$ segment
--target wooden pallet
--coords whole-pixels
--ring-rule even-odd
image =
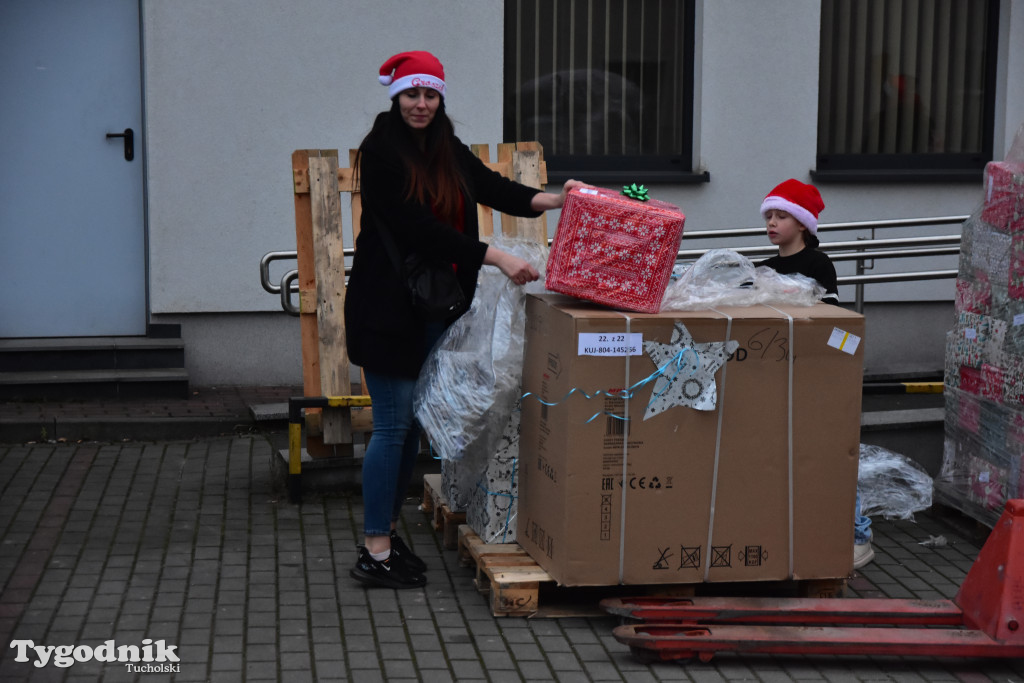
[[[462,511],[454,511],[450,509],[442,491],[441,474],[425,474],[424,479],[424,485],[423,500],[421,506],[424,512],[432,515],[433,528],[441,534],[444,549],[456,550],[459,544],[458,531],[460,525],[464,525],[466,521],[466,513]]]
[[[493,616],[518,616],[555,618],[566,617],[594,617],[607,616],[599,606],[600,600],[611,595],[646,593],[655,588],[659,594],[677,596],[693,595],[693,587],[682,585],[647,587],[600,586],[596,587],[567,587],[559,585],[518,543],[497,544],[484,542],[467,524],[458,528],[459,565],[475,568],[474,584],[479,592],[488,598]]]
[[[479,593],[489,597],[493,616],[533,616],[539,609],[539,591],[541,583],[555,584],[553,578],[535,562],[517,543],[499,544],[486,544],[467,524],[458,528],[458,543],[459,561],[461,565],[475,567],[476,573],[474,583]]]
[[[598,605],[603,598],[645,595],[659,595],[669,597],[692,597],[699,594],[738,594],[810,597],[839,597],[845,585],[845,579],[829,579],[741,584],[670,584],[626,586],[566,587],[560,585],[516,543],[500,544],[486,543],[466,524],[458,527],[458,555],[459,565],[475,568],[474,585],[481,594],[488,597],[493,616],[562,617],[587,617],[608,616]]]

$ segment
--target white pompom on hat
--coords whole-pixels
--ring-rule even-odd
[[[824,207],[824,203],[817,188],[812,185],[803,183],[795,179],[788,179],[778,185],[766,196],[761,205],[760,210],[762,217],[771,209],[777,209],[785,211],[793,216],[813,234],[817,235],[818,217]]]
[[[404,90],[416,87],[424,87],[434,89],[444,98],[446,91],[446,85],[444,79],[444,71],[441,62],[431,53],[424,51],[411,51],[397,54],[389,58],[380,68],[379,82],[389,87],[389,97],[392,98]]]

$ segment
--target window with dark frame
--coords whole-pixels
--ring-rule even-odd
[[[555,183],[568,177],[584,178],[591,182],[681,182],[706,180],[706,174],[692,174],[694,0],[505,0],[505,82],[504,137],[506,141],[538,141],[543,145],[549,180]]]
[[[997,31],[999,0],[822,0],[817,163],[812,176],[819,180],[916,180],[928,178],[978,180],[986,162],[992,160]]]

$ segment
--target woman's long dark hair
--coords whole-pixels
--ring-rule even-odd
[[[443,96],[432,121],[423,131],[423,137],[419,138],[403,120],[396,95],[389,110],[378,114],[367,139],[381,135],[392,141],[395,145],[409,173],[408,185],[405,189],[405,198],[429,205],[438,218],[453,224],[458,220],[462,204],[462,192],[466,189],[456,161],[454,126],[446,113]],[[357,170],[366,140],[357,151],[356,164]]]
[[[803,239],[805,246],[813,249],[818,247],[820,245],[820,241],[818,237],[814,234],[812,234],[809,230],[805,230],[803,234]]]

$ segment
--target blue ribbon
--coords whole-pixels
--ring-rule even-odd
[[[626,389],[611,393],[600,390],[590,394],[578,388],[571,389],[567,394],[557,401],[553,402],[548,402],[541,399],[532,392],[523,393],[522,399],[531,396],[542,404],[551,407],[562,403],[575,393],[579,393],[589,400],[603,395],[611,397],[626,398],[632,398],[636,390],[662,377],[667,378],[667,384],[662,390],[651,396],[648,407],[662,394],[668,389],[683,369],[683,359],[687,353],[692,353],[696,358],[698,368],[701,364],[699,355],[696,350],[691,347],[684,347],[648,376]],[[613,418],[625,421],[629,418],[605,411],[599,411],[584,422],[589,423],[603,414]],[[673,368],[671,375],[665,374],[669,367]],[[691,370],[689,374],[694,374],[695,370]]]
[[[495,492],[489,490],[478,482],[477,487],[482,490],[487,495],[505,497],[509,498],[514,502],[519,496],[510,493],[502,492]],[[511,521],[512,505],[510,504],[507,510],[506,517],[503,527],[502,534],[503,543],[510,533],[508,532]],[[518,462],[518,456],[513,461],[512,475],[509,482],[516,481]]]

